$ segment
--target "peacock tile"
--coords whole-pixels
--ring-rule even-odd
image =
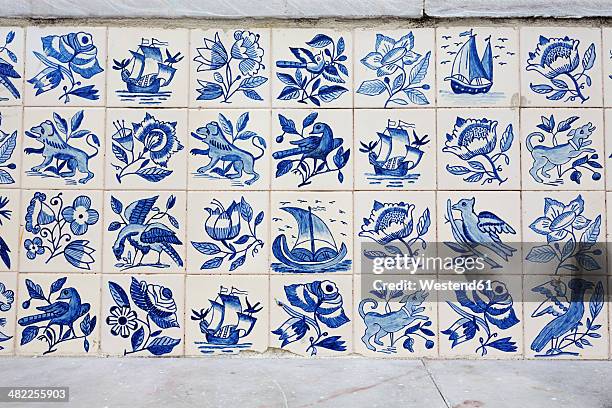
[[[417,264],[419,259],[431,258],[435,257],[437,252],[436,233],[436,197],[433,191],[412,192],[408,194],[399,191],[385,192],[362,192],[354,192],[354,250],[356,262],[354,267],[356,272],[371,275],[399,273],[411,274],[415,273],[436,274],[438,268],[430,267],[426,263]],[[383,263],[386,258],[397,258],[410,258],[415,261],[405,266],[406,269],[390,270],[383,270]]]
[[[25,137],[22,138],[23,152],[21,156],[22,184],[30,188],[55,188],[64,190],[77,189],[102,189],[104,185],[104,148],[100,140],[104,135],[104,126],[105,110],[101,108],[69,108],[61,107],[52,109],[36,107],[24,109],[24,129]]]
[[[521,93],[523,106],[558,107],[574,106],[587,107],[595,107],[602,106],[602,89],[601,32],[600,28],[574,27],[545,27],[523,26],[520,33],[521,43]]]
[[[175,273],[185,273],[185,262],[186,218],[187,204],[185,191],[161,191],[157,192],[139,191],[105,191],[104,200],[104,269],[104,273],[150,273],[154,274]]]
[[[270,110],[254,109],[218,110],[189,110],[189,127],[190,131],[189,148],[188,183],[191,190],[262,190],[270,188],[270,178],[271,114]]]
[[[353,98],[353,88],[352,33],[348,31],[338,31],[330,29],[272,29],[273,38],[272,61],[274,65],[273,70],[271,90],[272,94],[272,106],[282,108],[309,106],[327,108],[348,108],[352,106]]]
[[[101,274],[20,274],[19,278],[16,338],[16,347],[18,355],[46,355],[50,356],[73,355],[97,355],[99,347],[100,321],[100,296]]]
[[[19,261],[18,255],[19,253],[19,237],[20,215],[21,210],[20,201],[20,191],[16,190],[0,189],[0,271],[19,271],[18,265]]]
[[[404,188],[412,190],[434,190],[436,185],[436,112],[432,109],[409,110],[359,109],[354,111],[355,142],[353,151],[357,154],[355,169],[355,190],[396,190]]]
[[[352,352],[353,322],[352,305],[353,297],[352,276],[324,275],[313,276],[284,276],[274,275],[270,277],[270,347],[287,351],[307,357],[341,356]]]
[[[437,114],[437,127],[438,131],[437,146],[437,166],[438,188],[446,190],[519,190],[521,185],[520,168],[520,149],[518,140],[519,122],[519,110],[515,108],[484,108],[474,109],[464,108],[462,109],[438,109]]]
[[[569,275],[577,273],[595,275],[606,275],[606,250],[605,246],[606,232],[605,193],[594,191],[575,191],[537,192],[527,191],[522,193],[523,229],[523,238],[525,243],[524,254],[525,260],[523,269],[526,274]]]
[[[197,29],[190,31],[190,91],[189,103],[190,107],[242,108],[271,107],[270,88],[271,64],[271,30],[264,28],[235,28],[226,30],[216,29],[205,30]]]
[[[609,355],[609,344],[607,296],[607,279],[603,276],[532,276],[524,276],[524,291],[527,298],[524,303],[525,353],[527,358],[560,359],[607,359]]]
[[[21,156],[22,130],[23,110],[19,107],[0,107],[0,188],[19,188],[21,184]]]
[[[272,157],[272,170],[274,174],[271,184],[273,190],[353,190],[353,168],[354,158],[350,156],[353,145],[353,115],[351,110],[296,110],[272,111],[272,134],[274,138]]]
[[[154,356],[182,356],[184,349],[184,305],[185,277],[180,275],[139,275],[124,274],[120,275],[104,275],[102,280],[101,339],[100,351],[102,355],[151,357]]]
[[[445,261],[439,273],[444,274],[456,273],[461,274],[482,274],[513,275],[522,273],[521,216],[521,196],[519,191],[482,192],[466,191],[439,191],[437,195],[438,211],[438,257]]]
[[[189,96],[189,35],[187,29],[170,29],[147,27],[111,27],[108,32],[109,50],[107,70],[107,107],[187,107]]]
[[[245,351],[264,352],[268,349],[269,335],[269,276],[189,275],[186,278],[186,287],[185,310],[191,311],[190,317],[185,316],[185,354],[191,356],[236,354]]]
[[[463,27],[440,27],[436,28],[437,46],[436,68],[437,74],[437,105],[441,107],[504,107],[519,106],[519,30],[512,27]]]
[[[278,273],[295,274],[303,273],[308,274],[330,273],[339,274],[351,274],[353,267],[353,198],[351,192],[304,192],[298,195],[294,191],[271,192],[271,241],[272,239],[271,270]]]
[[[360,29],[355,31],[355,65],[355,88],[354,101],[355,107],[380,108],[402,108],[435,106],[435,73],[434,54],[435,32],[433,28],[416,28],[400,30],[384,30]]]
[[[190,191],[188,195],[187,238],[187,269],[189,273],[218,274],[227,273],[268,274],[269,266],[269,242],[270,214],[269,191],[249,192],[198,192]]]
[[[486,275],[454,275],[440,275],[438,279],[440,284],[448,284],[451,290],[438,290],[438,322],[439,356],[445,358],[477,358],[510,359],[523,357],[523,302],[522,279],[520,275],[510,276],[506,274]]]
[[[64,273],[87,272],[98,272],[102,270],[103,191],[99,190],[85,190],[77,191],[69,190],[61,192],[42,189],[38,190],[22,190],[21,199],[20,272],[59,272]]]
[[[106,135],[113,135],[105,139],[107,152],[105,170],[106,189],[153,190],[186,189],[188,129],[188,115],[186,110],[178,109],[107,109]]]
[[[17,273],[13,272],[0,272],[0,355],[9,355],[14,354],[16,327],[16,310],[18,306],[17,299]]]
[[[106,99],[105,89],[107,52],[107,27],[90,27],[28,26],[25,47],[26,51],[25,68],[25,106],[104,106]],[[118,42],[110,44],[121,44]]]
[[[420,287],[422,282],[428,281],[435,282],[435,276],[411,276],[405,275],[368,275],[354,276],[354,351],[367,357],[388,358],[405,358],[436,357],[438,353],[436,333],[438,332],[437,316],[438,304],[436,291]]]
[[[612,27],[605,27],[602,29],[603,47],[602,59],[603,63],[604,106],[608,107],[612,107]]]
[[[605,185],[603,166],[608,164],[604,154],[604,138],[603,111],[599,109],[530,109],[521,109],[522,180],[524,189],[533,190],[605,190]]]
[[[0,66],[2,67],[0,92],[0,105],[23,105],[23,98],[22,100],[24,82],[25,30],[20,27],[0,27],[0,34]]]

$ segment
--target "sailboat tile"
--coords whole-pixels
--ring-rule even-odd
[[[187,154],[188,148],[188,115],[186,110],[180,109],[108,109],[106,121],[106,141],[106,148],[109,153],[106,157],[106,189],[129,190],[149,190],[186,189]]]
[[[274,275],[270,277],[270,347],[309,357],[341,356],[352,352],[353,322],[352,304],[353,298],[352,276],[319,274],[315,276],[287,276]]]
[[[109,52],[107,70],[107,107],[188,107],[189,85],[189,40],[188,29],[169,29],[142,27],[121,28],[117,27],[111,27],[108,34],[109,42]]]
[[[602,30],[603,46],[602,61],[603,63],[604,107],[612,107],[612,27],[604,27]]]
[[[436,66],[437,80],[437,106],[442,107],[504,107],[519,106],[519,40],[518,29],[511,27],[463,27],[440,27],[436,28],[437,48]]]
[[[182,356],[184,352],[184,305],[185,277],[180,275],[136,275],[125,274],[121,275],[103,275],[102,283],[101,338],[100,352],[104,355],[121,356],[154,357],[159,356],[170,357]]]
[[[190,107],[242,108],[271,107],[270,95],[271,55],[271,29],[259,28],[235,28],[226,30],[216,29],[205,30],[197,29],[190,31],[190,96],[189,103]]]
[[[602,75],[601,32],[599,28],[574,27],[535,27],[523,26],[521,30],[521,93],[523,106],[550,107],[578,106],[583,107],[602,107]]]
[[[261,190],[270,188],[271,111],[261,109],[206,109],[206,110],[189,110],[189,159],[188,178],[189,188],[193,190]],[[230,151],[235,157],[232,161],[227,159]]]
[[[355,145],[353,151],[357,156],[355,163],[355,190],[396,190],[404,188],[412,190],[434,190],[436,183],[436,136],[435,109],[421,109],[417,111],[405,109],[384,110],[380,109],[359,109],[354,111]]]
[[[272,190],[353,190],[353,165],[354,161],[353,142],[353,115],[351,110],[303,110],[272,110],[272,135],[274,139],[272,150],[272,170],[274,174],[272,181]]]
[[[272,52],[273,72],[271,88],[272,96],[272,106],[279,108],[297,108],[305,105],[309,107],[334,108],[348,108],[352,106],[353,98],[353,86],[352,35],[351,31],[340,31],[329,29],[288,29],[280,28],[272,30],[273,44]]]
[[[50,272],[73,273],[98,272],[102,270],[103,192],[99,190],[76,190],[56,191],[39,189],[41,190],[21,190],[21,205],[20,272]]]
[[[378,108],[397,108],[428,107],[435,106],[435,73],[434,28],[416,28],[411,30],[355,30],[355,86],[354,103],[355,107]]]
[[[187,260],[187,269],[189,273],[216,274],[230,273],[243,274],[268,274],[269,266],[269,195],[268,191],[246,192],[198,192],[190,191],[188,195]]]
[[[17,272],[2,272],[0,275],[0,355],[10,355],[14,353],[16,330],[16,309],[18,308],[17,289]]]
[[[352,192],[303,192],[297,195],[294,191],[271,192],[271,237],[272,243],[271,268],[273,272],[291,274],[301,273],[315,275],[322,273],[351,274],[353,267],[353,223]]]
[[[157,192],[141,191],[105,191],[104,198],[104,272],[125,274],[132,273],[185,273],[186,219],[186,191],[161,191]]]
[[[189,356],[198,356],[236,354],[245,351],[263,352],[267,350],[269,338],[269,285],[268,276],[188,275],[186,279],[186,309],[190,314],[185,320],[185,354]]]
[[[101,274],[63,274],[19,274],[17,322],[16,331],[16,352],[20,355],[53,356],[94,356],[98,354],[101,322],[100,295]],[[65,308],[66,312],[52,320],[40,308],[52,306]]]
[[[0,189],[0,271],[19,271],[19,232],[21,208],[20,201],[20,191],[16,190]]]
[[[21,184],[21,146],[23,137],[20,136],[22,133],[23,109],[19,107],[7,107],[0,108],[0,152],[3,152],[0,156],[0,188],[4,189],[19,188]]]
[[[438,109],[437,114],[437,166],[438,188],[448,190],[519,190],[521,185],[520,172],[520,150],[518,138],[519,126],[519,110],[515,108],[484,108],[474,109],[465,108],[461,109]]]
[[[25,30],[20,27],[1,27],[0,30],[0,61],[4,64],[3,69],[7,71],[2,76],[3,83],[0,87],[0,105],[22,105],[23,101],[25,54]]]
[[[521,109],[521,136],[523,187],[530,190],[605,190],[605,185],[603,166],[608,165],[611,160],[604,155],[604,140],[603,111],[599,109],[530,109]]]

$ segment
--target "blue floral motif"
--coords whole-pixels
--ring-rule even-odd
[[[172,155],[184,149],[184,147],[177,138],[176,131],[177,122],[166,122],[158,120],[152,115],[147,112],[141,122],[126,126],[125,121],[115,121],[114,125],[116,130],[112,137],[112,151],[117,161],[111,164],[115,170],[115,177],[120,184],[125,176],[137,176],[147,181],[155,183],[161,181],[173,173],[168,163]]]
[[[413,32],[410,32],[397,40],[379,33],[376,36],[375,49],[361,59],[361,63],[369,69],[376,72],[377,79],[363,81],[356,92],[368,96],[375,96],[385,93],[389,94],[384,105],[385,109],[389,104],[404,106],[409,104],[426,105],[430,103],[422,90],[430,90],[430,84],[421,84],[427,74],[431,52],[429,51],[423,56],[413,50],[415,41]]]
[[[458,165],[447,165],[446,169],[451,175],[465,176],[463,180],[470,183],[480,182],[484,185],[496,182],[500,185],[509,180],[500,174],[503,170],[502,164],[509,165],[510,160],[506,152],[511,148],[514,138],[513,126],[509,123],[498,143],[497,130],[498,121],[487,119],[465,119],[457,116],[452,133],[446,135],[446,142],[441,152],[453,154],[465,162],[466,166]]]
[[[345,341],[339,335],[331,336],[327,331],[323,331],[325,327],[332,329],[338,328],[350,321],[344,311],[342,297],[335,283],[328,281],[314,281],[309,283],[288,285],[284,287],[286,297],[290,305],[278,300],[277,305],[282,308],[289,317],[280,327],[272,331],[281,342],[281,348],[298,341],[305,337],[306,333],[311,330],[315,332],[308,338],[309,346],[304,350],[312,356],[316,355],[319,347],[334,351],[346,351]]]
[[[4,42],[0,47],[0,84],[6,88],[14,99],[20,99],[21,97],[20,93],[17,87],[13,84],[12,80],[21,78],[21,76],[14,68],[18,61],[17,55],[8,47],[15,39],[15,31],[9,31],[6,35]],[[0,101],[6,101],[10,98],[0,97]],[[5,53],[6,57],[11,61],[7,61],[4,57]]]
[[[345,86],[336,84],[345,84],[349,74],[348,69],[344,63],[347,59],[345,53],[345,42],[342,36],[336,42],[330,36],[318,33],[305,45],[317,50],[314,54],[310,49],[301,47],[289,47],[295,59],[292,61],[276,60],[276,67],[284,69],[293,69],[293,74],[277,72],[277,77],[285,86],[277,97],[278,100],[296,100],[300,103],[305,104],[311,103],[317,106],[337,99],[349,90]]]
[[[17,166],[14,162],[9,162],[15,149],[17,141],[17,132],[16,130],[9,134],[1,130],[0,131],[0,185],[7,184],[14,184],[15,180],[10,173],[9,170],[15,170]],[[2,115],[0,112],[0,126],[2,123]],[[0,71],[1,69],[1,61],[0,63]]]
[[[470,341],[476,337],[476,333],[481,330],[484,336],[480,336],[478,340],[480,345],[475,349],[476,353],[480,352],[481,356],[486,355],[491,347],[503,352],[517,352],[516,342],[510,337],[496,339],[499,335],[495,328],[502,330],[508,329],[520,322],[513,308],[513,299],[504,283],[497,281],[491,281],[489,287],[472,291],[460,290],[455,291],[456,298],[459,305],[449,301],[447,303],[453,311],[457,313],[460,317],[447,329],[440,332],[448,336],[448,340],[452,342],[451,348]]]
[[[1,233],[0,236],[0,259],[10,271],[11,265],[11,258],[10,256],[11,250],[5,240],[3,238]],[[8,198],[0,195],[0,228],[3,224],[4,220],[9,221],[12,216],[12,210],[6,208],[10,202]]]
[[[567,37],[561,38],[548,38],[541,35],[535,51],[529,53],[526,70],[535,71],[548,80],[550,84],[536,84],[530,83],[531,90],[539,94],[545,94],[547,99],[555,101],[567,97],[563,102],[574,101],[579,98],[580,102],[583,103],[590,98],[584,95],[584,90],[592,85],[592,79],[586,72],[593,68],[596,58],[595,46],[592,42],[581,58],[578,47],[581,41]]]
[[[13,304],[15,300],[15,294],[13,290],[8,289],[4,283],[0,281],[0,313],[6,313],[11,310]],[[13,338],[13,337],[6,334],[0,330],[0,343],[5,342]],[[0,316],[0,328],[5,326],[7,322],[6,318]],[[4,350],[4,346],[0,345],[0,350]]]
[[[75,239],[85,234],[90,226],[96,224],[100,218],[97,210],[91,208],[91,199],[86,196],[78,196],[71,205],[64,205],[61,192],[47,200],[47,194],[40,192],[36,192],[28,205],[25,220],[25,228],[32,236],[24,240],[24,248],[28,259],[33,260],[38,256],[48,254],[44,263],[48,263],[53,259],[62,255],[68,263],[76,268],[90,270],[95,260],[93,256],[95,249],[90,246],[90,240]]]
[[[97,322],[97,317],[89,314],[91,307],[89,303],[83,303],[78,289],[71,287],[64,287],[68,277],[62,277],[52,283],[46,295],[44,291],[40,285],[29,279],[25,281],[28,294],[28,298],[21,304],[24,310],[29,309],[33,302],[42,303],[42,306],[35,306],[38,312],[32,315],[24,317],[18,320],[20,326],[25,327],[21,335],[21,346],[25,345],[36,339],[47,343],[48,348],[42,355],[50,354],[57,351],[57,347],[62,343],[83,339],[83,350],[88,353],[90,349],[90,342],[88,338],[94,330]],[[53,301],[55,293],[58,294]],[[78,323],[78,329],[74,326]]]
[[[180,254],[175,250],[174,245],[183,245],[172,228],[179,229],[179,221],[168,212],[176,205],[176,197],[172,194],[168,199],[164,210],[154,206],[159,196],[144,198],[133,202],[124,208],[123,202],[111,195],[111,210],[120,217],[120,221],[112,221],[108,227],[108,231],[119,231],[112,248],[113,252],[117,261],[115,267],[125,270],[137,267],[164,268],[169,268],[171,264],[161,263],[162,254],[166,254],[177,266],[182,267],[184,264]],[[150,253],[156,253],[158,259],[154,262],[146,262],[145,257]],[[166,218],[171,227],[162,222]],[[133,248],[134,253],[128,248],[127,243]]]
[[[196,48],[197,54],[193,60],[198,63],[197,72],[214,71],[213,76],[214,82],[198,79],[199,86],[197,100],[213,100],[221,98],[222,103],[231,103],[231,99],[237,92],[252,100],[263,101],[262,97],[255,89],[267,82],[268,78],[256,74],[266,66],[262,63],[265,52],[259,43],[260,39],[259,34],[246,30],[236,30],[233,36],[233,41],[229,54],[217,31],[213,39],[203,38],[204,46]],[[236,68],[240,73],[235,73]]]
[[[119,336],[124,339],[130,338],[131,349],[124,349],[124,355],[146,352],[158,356],[171,353],[176,346],[180,344],[181,340],[164,335],[164,330],[180,327],[177,316],[177,307],[172,290],[162,285],[154,284],[132,277],[129,289],[130,298],[122,286],[109,280],[109,290],[115,305],[109,308],[109,314],[106,318],[106,324],[110,326],[110,333],[114,336]],[[139,316],[140,311],[133,309],[130,299],[137,308],[145,313],[145,317]]]
[[[593,220],[587,218],[583,215],[584,209],[584,199],[579,195],[567,205],[559,201],[546,197],[544,203],[544,214],[531,223],[529,228],[537,234],[546,236],[547,244],[532,247],[525,259],[537,263],[547,263],[553,261],[555,265],[555,274],[564,269],[575,273],[580,270],[595,271],[601,268],[593,256],[599,256],[603,253],[599,247],[593,248],[597,242],[601,228],[601,214]],[[583,231],[578,239],[578,231]],[[574,265],[575,260],[579,266]]]
[[[209,259],[202,264],[201,269],[214,269],[220,267],[225,261],[231,262],[229,271],[235,270],[244,264],[249,254],[253,258],[264,245],[264,241],[257,236],[257,226],[263,222],[265,212],[261,211],[253,218],[254,213],[250,204],[242,197],[239,202],[234,201],[226,208],[222,203],[215,199],[211,202],[212,206],[203,208],[208,214],[204,224],[204,230],[209,238],[218,243],[194,241],[190,242],[197,251],[207,256],[214,255],[219,255]]]
[[[46,67],[28,81],[35,89],[37,95],[53,90],[63,82],[69,82],[63,86],[63,92],[58,99],[63,100],[64,103],[68,103],[71,96],[92,100],[99,100],[98,90],[92,85],[81,86],[83,81],[103,72],[97,58],[97,48],[93,42],[93,38],[90,33],[82,32],[77,32],[64,35],[50,35],[41,38],[43,54],[33,50],[34,56]]]

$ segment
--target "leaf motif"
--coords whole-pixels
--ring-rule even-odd
[[[319,88],[318,96],[322,101],[327,103],[339,98],[343,94],[348,91],[347,89],[342,86],[338,85],[332,85],[330,86],[324,85]]]
[[[589,271],[593,271],[598,270],[601,268],[600,266],[594,258],[589,255],[579,253],[575,257],[578,262],[578,265],[584,270]]]
[[[63,134],[67,134],[67,121],[55,112],[54,111],[53,116],[56,126]]]
[[[111,208],[113,211],[115,213],[119,215],[122,213],[123,209],[123,204],[118,199],[113,196],[111,196]]]
[[[113,299],[117,306],[122,307],[129,307],[130,305],[129,299],[126,293],[121,286],[114,282],[109,281],[109,290]]]
[[[282,100],[289,100],[296,99],[298,98],[300,94],[300,90],[298,87],[292,86],[286,86],[280,93],[277,98],[277,99]]]
[[[264,217],[264,212],[262,211],[260,211],[257,215],[255,219],[254,224],[256,226],[260,224],[263,221]]]
[[[202,87],[196,90],[199,94],[196,100],[213,100],[218,98],[223,95],[223,88],[218,84],[213,82],[198,80],[198,84]]]
[[[243,131],[246,127],[249,120],[249,112],[245,112],[241,114],[236,123],[236,132],[239,133]]]
[[[202,263],[201,269],[213,269],[219,267],[222,263],[224,258],[222,257],[216,257],[206,261],[203,265]]]
[[[147,349],[151,354],[156,355],[162,355],[166,354],[171,353],[174,347],[180,344],[180,340],[176,339],[166,336],[160,336],[162,337],[157,337],[148,345]]]
[[[220,122],[221,129],[225,135],[232,139],[233,136],[233,127],[231,121],[230,121],[221,113],[219,113],[219,124]]]
[[[282,176],[287,173],[291,170],[293,166],[293,162],[290,160],[281,160],[277,165],[277,167],[275,175],[277,178]]]
[[[294,86],[299,86],[299,85],[292,75],[284,73],[278,72],[277,73],[277,78],[283,83],[287,85]]]
[[[483,171],[485,170],[484,165],[481,163],[475,160],[471,160],[473,161],[468,161],[468,163],[474,170]]]
[[[585,71],[590,70],[593,66],[595,62],[596,58],[596,54],[595,47],[594,43],[592,43],[587,50],[584,55],[582,61],[583,68]]]
[[[141,326],[139,329],[134,332],[131,338],[131,342],[132,350],[135,351],[141,346],[144,340],[145,334],[144,328]]]
[[[411,85],[417,84],[421,82],[424,78],[427,73],[431,53],[429,50],[425,55],[422,60],[417,63],[411,70],[409,75],[408,82]]]
[[[199,252],[206,255],[212,255],[216,254],[220,252],[220,248],[215,243],[209,242],[195,242],[193,241],[191,242],[194,248]]]
[[[44,291],[43,293],[42,287],[38,284],[34,283],[31,279],[26,279],[26,289],[27,287],[29,297],[33,299],[41,300],[45,300]]]
[[[470,176],[463,179],[464,181],[469,182],[477,182],[481,180],[484,175],[484,173],[475,173]]]
[[[240,206],[240,212],[242,216],[247,222],[251,221],[253,215],[253,211],[251,206],[242,196],[240,203],[239,208]]]
[[[114,143],[112,145],[112,151],[114,155],[117,159],[125,164],[128,164],[128,158],[127,154],[118,144]]]
[[[151,167],[142,169],[140,169],[135,173],[142,178],[148,181],[153,182],[158,182],[162,180],[171,174],[172,174],[172,171],[157,167]]]
[[[597,240],[600,232],[601,220],[601,215],[598,215],[589,225],[582,235],[580,240],[584,243],[589,243],[594,244]]]
[[[281,126],[282,131],[286,133],[293,134],[298,134],[293,120],[287,118],[281,114],[278,114],[279,122]]]
[[[506,128],[503,134],[500,142],[500,146],[501,152],[505,152],[509,150],[512,145],[514,137],[513,128],[512,124],[509,124]]]
[[[544,84],[539,84],[533,85],[535,84],[530,84],[530,88],[535,92],[539,94],[545,94],[549,93],[553,91],[553,89],[550,85]]]
[[[15,36],[15,32],[11,30],[7,33],[5,41],[7,45],[11,43],[14,40]]]
[[[430,215],[430,211],[427,207],[419,219],[419,220],[417,224],[417,232],[419,236],[422,236],[426,234],[431,224]]]
[[[304,118],[302,126],[304,127],[302,128],[306,128],[312,125],[315,121],[318,116],[318,114],[317,112],[313,112]]]
[[[256,91],[249,89],[247,89],[242,91],[247,98],[258,101],[262,101],[263,99]]]
[[[80,110],[74,114],[71,119],[71,132],[73,132],[77,130],[80,126],[82,122],[84,115],[83,110]]]
[[[9,160],[16,146],[17,136],[17,132],[15,131],[7,138],[6,138],[0,147],[0,164],[4,163]]]
[[[30,326],[28,327],[27,327],[23,330],[21,338],[20,345],[24,345],[27,344],[36,338],[37,335],[39,330],[37,326]]]
[[[231,264],[229,270],[232,271],[238,268],[243,265],[246,259],[246,255],[242,255],[242,256],[234,260]]]
[[[541,263],[547,263],[555,257],[555,252],[547,245],[542,245],[540,246],[536,246],[531,249],[526,257],[526,259],[532,262]]]
[[[317,34],[308,42],[306,42],[306,44],[312,47],[317,48],[322,48],[332,43],[334,41],[329,36],[322,34]]]
[[[463,166],[453,166],[447,165],[446,168],[449,173],[456,175],[462,175],[470,173],[471,171],[467,168]]]
[[[384,83],[379,79],[374,79],[372,80],[367,80],[363,82],[358,89],[357,93],[370,96],[374,96],[382,94],[387,89]]]
[[[250,139],[255,136],[257,136],[257,133],[248,130],[238,134],[235,139],[236,140],[246,140]]]
[[[15,181],[11,175],[6,171],[2,169],[0,169],[0,184],[11,184],[15,183]]]
[[[420,91],[421,90],[416,89],[409,88],[404,90],[404,92],[411,102],[418,105],[425,105],[429,104],[429,102],[425,95]]]
[[[62,277],[53,282],[50,288],[50,294],[52,294],[57,292],[61,290],[67,279],[67,277]]]
[[[266,78],[262,76],[254,76],[252,77],[247,77],[242,80],[239,87],[241,88],[245,88],[249,89],[258,87],[266,82],[267,82],[267,78]]]

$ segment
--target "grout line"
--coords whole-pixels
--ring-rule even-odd
[[[440,387],[436,381],[426,362],[426,359],[422,358],[420,360],[429,378],[440,396],[445,404],[447,408],[451,408],[451,402],[447,400],[446,396],[443,393]]]

